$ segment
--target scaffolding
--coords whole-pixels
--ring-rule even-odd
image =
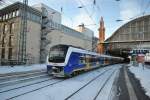
[[[19,46],[18,59],[18,63],[21,64],[26,64],[26,38],[27,32],[26,34],[27,30],[27,12],[28,0],[23,0],[23,3],[21,17],[21,24],[20,33]]]
[[[46,37],[47,37],[48,31],[47,31],[49,26],[48,25],[50,21],[49,21],[48,17],[48,13],[45,7],[42,7],[42,20],[41,33],[42,31],[41,36],[41,41],[40,54],[40,63],[45,63],[45,61],[48,51],[46,49],[47,44],[51,43],[50,42]]]

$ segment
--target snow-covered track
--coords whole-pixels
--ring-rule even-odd
[[[0,82],[0,87],[11,86],[9,85],[13,86],[12,85],[21,83],[32,80],[39,79],[37,78],[50,77],[46,74],[48,73],[38,73],[40,74],[35,76],[32,76],[28,77],[30,76],[26,77],[20,78],[12,80]]]
[[[110,79],[116,71],[114,70],[108,77],[99,90],[93,100],[97,100],[97,98],[106,85]]]
[[[46,73],[46,70],[36,70],[32,71],[20,72],[15,73],[1,74],[0,75],[0,81],[7,80],[11,80],[12,79],[25,77],[30,76],[34,76],[38,74],[45,73]]]
[[[2,98],[6,99],[7,100],[13,99],[20,96],[33,92],[47,87],[50,86],[57,84],[64,81],[66,79],[59,79],[53,78],[49,78],[49,79],[34,83],[26,85],[19,87],[18,87],[11,89],[3,91],[0,91],[0,96],[4,96]],[[14,91],[20,91],[22,92],[18,92],[13,95]],[[25,91],[21,91],[24,89],[27,89]]]
[[[108,99],[111,92],[111,88],[115,86],[113,84],[114,80],[118,74],[119,68],[122,66],[118,65],[116,66],[114,66],[106,67],[88,72],[74,77],[73,78],[65,79],[59,78],[55,78],[51,76],[37,79],[25,82],[26,83],[20,83],[12,86],[8,86],[3,88],[0,88],[0,96],[1,100],[21,100],[32,99],[47,100],[86,100],[93,100],[96,95],[98,95],[96,98],[96,100],[111,100],[109,99]],[[58,93],[62,93],[60,94],[58,96]],[[105,81],[108,80],[107,82]],[[109,80],[108,78],[109,76]]]
[[[92,79],[87,83],[81,87],[73,93],[67,97],[66,96],[65,100],[69,100],[70,98],[76,94],[81,90],[87,86],[95,80],[103,75],[107,72],[113,68],[109,68],[111,69],[108,69],[97,75],[97,76]]]
[[[14,71],[7,73],[0,73],[0,78],[2,77],[6,77],[9,76],[7,77],[12,76],[20,75],[23,74],[21,75],[28,73],[28,74],[31,73],[37,72],[46,71],[46,69],[37,69],[39,70],[34,70],[26,71],[16,72],[12,72]]]
[[[48,77],[48,73],[47,75],[46,71],[42,70],[38,70],[38,71],[29,72],[25,73],[25,72],[15,75],[17,74],[11,76],[7,75],[9,76],[0,77],[0,87],[3,87],[17,84],[28,81],[40,78],[44,77]]]
[[[2,93],[14,90],[19,89],[25,87],[31,86],[37,84],[48,81],[54,78],[48,78],[41,81],[35,82],[34,82],[30,84],[20,86],[13,88],[0,91],[0,93]]]

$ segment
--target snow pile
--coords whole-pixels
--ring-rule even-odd
[[[35,64],[33,65],[28,65],[30,66],[25,65],[19,66],[12,66],[14,67],[8,66],[0,66],[0,74],[12,73],[17,72],[23,72],[28,71],[37,70],[46,69],[46,64]]]
[[[143,67],[144,66],[140,65],[135,67],[133,66],[132,66],[129,68],[132,73],[134,73],[135,77],[139,79],[142,86],[145,90],[146,92],[146,96],[147,94],[150,98],[150,69],[144,67],[144,70]]]

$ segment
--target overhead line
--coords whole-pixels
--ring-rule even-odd
[[[82,2],[81,0],[79,0],[79,1],[85,10],[89,17],[93,22],[95,24],[96,24],[92,17],[91,17],[89,12],[88,11],[86,7]]]

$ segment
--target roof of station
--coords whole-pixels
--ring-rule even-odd
[[[139,21],[144,20],[150,18],[150,15],[144,15],[146,16],[142,16],[134,19],[126,23],[117,29],[109,38],[104,41],[106,42],[111,41],[112,38],[117,34],[119,34],[119,30],[123,28],[127,28],[125,27],[131,25],[129,24],[137,21]]]

